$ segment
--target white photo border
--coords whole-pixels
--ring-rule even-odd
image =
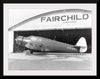
[[[96,34],[97,26],[96,22],[98,21],[96,21],[97,15],[96,17],[97,13],[96,14],[97,10],[96,12],[97,8],[97,4],[96,3],[86,4],[67,4],[67,3],[65,4],[42,4],[44,3],[40,4],[35,4],[37,3],[33,4],[16,4],[4,3],[3,6],[4,16],[3,14],[4,22],[3,20],[4,30],[4,45],[3,49],[4,47],[3,51],[4,49],[3,57],[4,55],[3,60],[4,60],[3,63],[4,61],[3,66],[4,66],[3,69],[4,73],[3,71],[3,75],[31,75],[29,76],[34,75],[97,75],[97,69],[96,71],[97,67],[96,69],[97,65],[97,57],[96,42]],[[61,9],[66,6],[69,8],[79,8],[88,9],[92,10],[92,23],[91,21],[92,25],[91,23],[92,27],[92,65],[93,65],[91,70],[69,70],[71,71],[67,70],[30,70],[32,71],[28,70],[26,71],[24,70],[25,71],[15,70],[8,70],[8,50],[9,52],[8,48],[9,44],[8,46],[8,28],[9,22],[8,24],[9,20],[9,9],[18,9],[16,8],[25,9],[23,8],[27,9],[40,8],[38,9],[43,8],[54,8],[55,6],[56,5],[56,9],[57,8]],[[48,5],[50,6],[47,6]]]

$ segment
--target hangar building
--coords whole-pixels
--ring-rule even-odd
[[[8,29],[9,33],[9,53],[24,52],[22,51],[26,49],[25,48],[17,45],[15,41],[15,39],[16,37],[22,35],[20,36],[24,36],[26,37],[32,35],[45,37],[51,39],[55,39],[55,40],[71,44],[75,44],[78,40],[81,37],[85,37],[87,39],[88,47],[88,52],[91,52],[91,12],[90,10],[78,9],[65,9],[61,10],[57,10],[48,12],[42,14],[40,13],[39,15],[31,17],[13,26]]]

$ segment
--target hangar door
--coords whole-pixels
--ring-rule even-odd
[[[64,30],[60,29],[59,30],[55,29],[57,30],[37,30],[33,31],[35,30],[20,31],[14,31],[14,41],[13,52],[15,53],[19,52],[17,53],[22,52],[27,49],[23,46],[19,46],[18,43],[17,45],[15,39],[19,36],[25,36],[23,37],[34,36],[39,36],[51,39],[66,43],[68,43],[74,45],[75,45],[77,41],[78,41],[80,37],[85,37],[87,41],[88,47],[87,53],[91,53],[91,29],[62,29]]]

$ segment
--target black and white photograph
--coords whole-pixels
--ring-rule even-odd
[[[4,25],[5,37],[4,35],[5,41],[4,62],[4,74],[7,75],[26,75],[24,74],[31,75],[36,75],[41,74],[39,75],[49,74],[53,74],[59,75],[57,74],[64,75],[95,75],[96,73],[96,4],[4,4]]]

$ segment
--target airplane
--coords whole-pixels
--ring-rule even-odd
[[[19,37],[15,38],[16,44],[21,45],[19,46],[23,46],[31,51],[28,52],[32,53],[31,50],[35,51],[46,52],[59,52],[74,53],[83,53],[87,51],[87,43],[85,38],[83,37],[80,38],[76,44],[77,45],[73,45],[65,43],[58,41],[43,37],[37,36],[30,36],[26,37],[22,36],[17,36]]]

